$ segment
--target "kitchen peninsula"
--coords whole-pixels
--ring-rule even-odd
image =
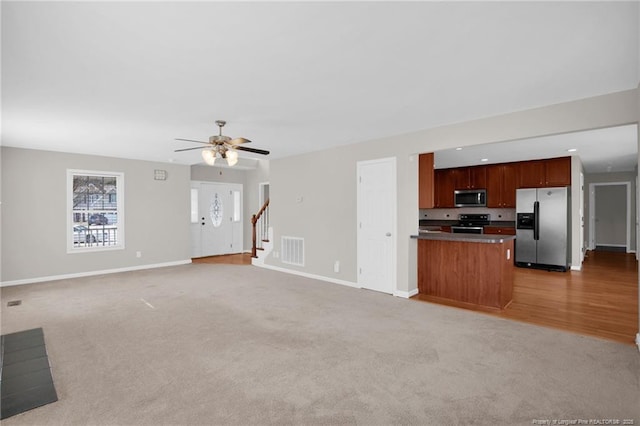
[[[513,293],[514,245],[515,236],[509,235],[465,234],[437,233],[421,233],[410,237],[418,240],[418,283],[419,297],[424,300],[477,309],[499,310],[504,308],[511,302]]]

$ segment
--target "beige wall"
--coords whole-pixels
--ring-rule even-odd
[[[43,278],[185,261],[190,259],[189,230],[189,167],[165,163],[159,163],[103,157],[2,147],[2,214],[1,223],[2,241],[2,283],[27,280],[39,280]],[[67,169],[124,172],[125,216],[125,248],[121,250],[67,254]],[[167,170],[167,181],[154,181],[154,169]],[[142,258],[136,258],[136,251],[141,251]]]
[[[398,233],[397,237],[398,291],[406,292],[416,289],[416,241],[408,239],[416,230],[418,220],[417,187],[417,160],[415,154],[462,146],[504,141],[628,124],[638,121],[638,92],[634,89],[627,91],[447,126],[272,161],[270,169],[272,209],[271,222],[274,228],[274,252],[279,252],[280,236],[305,237],[306,263],[305,268],[294,268],[271,256],[265,260],[268,265],[292,269],[329,278],[356,282],[356,165],[358,161],[387,157],[397,157]],[[341,273],[333,273],[333,264],[337,259],[342,263]]]

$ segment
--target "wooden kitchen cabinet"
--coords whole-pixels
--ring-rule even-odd
[[[486,166],[474,166],[470,167],[464,167],[453,169],[451,169],[454,181],[454,189],[458,190],[461,189],[486,189],[487,182],[486,181]]]
[[[434,195],[435,190],[434,181],[434,153],[420,154],[419,157],[419,208],[423,209],[434,208]]]
[[[545,186],[551,187],[558,186],[571,186],[571,157],[560,157],[562,158],[557,158],[545,160]]]
[[[569,186],[571,183],[571,157],[561,157],[552,159],[525,161],[519,163],[520,173],[518,188],[531,188],[561,186]]]
[[[516,235],[516,231],[514,227],[489,226],[484,226],[484,231],[483,229],[484,234],[490,234],[511,235]]]
[[[473,167],[469,167],[469,189],[486,189],[487,181],[487,166],[475,166]]]
[[[545,176],[545,166],[543,160],[533,160],[531,161],[524,161],[519,163],[519,181],[518,188],[535,188],[544,186]]]
[[[492,208],[515,208],[518,168],[517,163],[505,163],[487,166],[486,171],[487,207]]]
[[[454,194],[456,174],[455,169],[436,169],[434,172],[435,191],[434,206],[437,208],[454,208]]]
[[[456,240],[442,234],[430,234],[433,236],[419,238],[417,246],[417,279],[418,289],[422,300],[475,309],[497,311],[505,308],[513,300],[513,283],[515,267],[512,256],[515,239],[511,238],[496,238],[492,243],[463,240]]]

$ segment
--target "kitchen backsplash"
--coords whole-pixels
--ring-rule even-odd
[[[441,208],[435,209],[419,209],[419,219],[442,220],[457,220],[459,214],[466,214],[470,213],[477,214],[491,214],[491,221],[515,221],[516,214],[514,208],[491,208],[472,207],[468,208],[453,208],[445,209]]]

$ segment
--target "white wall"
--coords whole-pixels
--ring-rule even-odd
[[[266,259],[267,264],[283,268],[299,269],[303,272],[356,283],[356,162],[360,161],[393,156],[397,157],[398,207],[398,268],[397,279],[399,291],[413,291],[416,287],[416,242],[408,237],[415,233],[418,220],[418,171],[416,154],[463,146],[504,141],[628,124],[638,121],[638,91],[634,89],[616,93],[421,131],[272,161],[270,173],[271,177],[272,223],[275,235],[274,252],[278,252],[281,235],[304,237],[306,244],[306,267],[292,268],[272,256]],[[340,273],[333,273],[333,262],[340,259],[342,268]]]
[[[1,222],[2,270],[0,279],[4,284],[99,271],[140,267],[190,260],[189,231],[189,167],[165,163],[158,163],[124,159],[2,147],[2,215]],[[123,172],[125,182],[125,248],[121,250],[67,254],[67,169]],[[167,181],[154,181],[154,169],[167,170]],[[141,251],[142,258],[136,258],[136,251]]]
[[[583,231],[580,216],[580,209],[583,209],[584,220],[587,221],[586,209],[580,205],[580,196],[581,192],[580,183],[580,174],[584,171],[582,163],[579,157],[575,155],[571,157],[571,187],[570,191],[571,199],[571,206],[570,239],[570,264],[573,269],[580,269],[583,260],[582,249],[580,242],[580,235]],[[586,242],[587,237],[586,232],[584,236]]]

